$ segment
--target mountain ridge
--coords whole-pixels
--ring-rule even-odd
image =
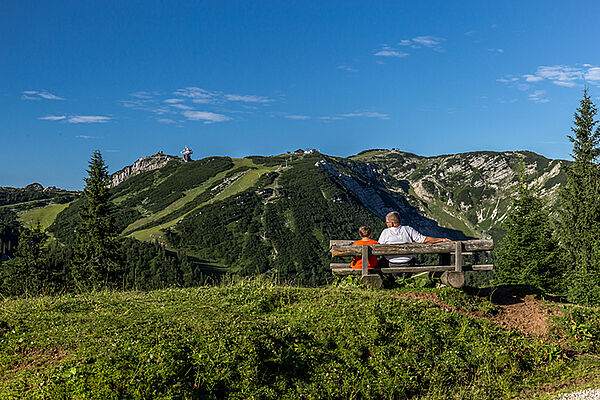
[[[144,157],[112,174],[111,200],[115,225],[120,235],[148,242],[158,242],[172,250],[178,250],[241,274],[273,273],[313,283],[329,280],[327,248],[330,239],[350,239],[357,236],[357,227],[366,224],[372,226],[375,240],[384,227],[383,220],[387,211],[400,211],[404,223],[414,227],[425,235],[455,239],[493,237],[497,242],[503,237],[502,224],[516,191],[519,171],[523,168],[528,185],[535,189],[551,209],[555,206],[560,185],[565,181],[564,168],[569,162],[549,159],[529,151],[496,152],[484,151],[426,157],[398,150],[370,149],[349,157],[337,157],[313,151],[241,158],[209,157],[190,162],[159,152],[152,156]],[[64,196],[62,205],[51,205],[58,202],[51,198],[13,202],[3,206],[21,213],[19,219],[29,227],[39,220],[60,242],[71,243],[80,222],[79,210],[86,200],[79,193],[57,191]],[[24,189],[4,188],[6,193],[25,193],[29,196],[49,197],[54,189],[43,190],[33,183]]]
[[[146,170],[139,169],[111,188],[111,199],[121,235],[145,241],[156,241],[174,250],[182,250],[207,261],[225,266],[235,273],[252,274],[269,272],[316,283],[328,280],[328,240],[356,237],[358,225],[372,225],[375,239],[385,226],[382,221],[386,212],[399,210],[404,221],[429,236],[457,239],[492,237],[497,240],[502,237],[501,223],[505,217],[516,189],[518,170],[524,168],[527,181],[551,207],[555,203],[558,188],[564,180],[564,161],[549,159],[531,152],[493,152],[487,151],[426,157],[400,151],[379,149],[365,151],[350,157],[337,157],[315,152],[284,154],[272,156],[250,156],[245,158],[211,157],[183,163],[180,158],[157,153],[162,166],[152,165]],[[80,201],[76,201],[58,215],[50,229],[59,240],[71,241],[78,222],[77,208]]]

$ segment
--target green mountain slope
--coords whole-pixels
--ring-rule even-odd
[[[33,183],[23,188],[0,187],[0,207],[12,209],[16,211],[20,211],[47,206],[53,204],[66,204],[80,196],[80,192],[69,191],[50,186],[45,188],[41,185],[37,183]]]
[[[508,209],[516,183],[516,170],[523,164],[531,184],[540,188],[542,194],[551,204],[555,199],[557,188],[564,179],[563,161],[550,160],[530,152],[481,152],[432,157],[424,157],[396,151],[370,150],[346,159],[313,153],[234,159],[226,157],[212,157],[188,163],[172,158],[163,167],[141,172],[127,178],[111,190],[115,221],[122,235],[145,241],[158,241],[173,250],[179,249],[213,264],[225,266],[232,272],[243,274],[269,273],[306,284],[319,284],[330,280],[328,246],[330,238],[356,238],[359,225],[367,224],[373,227],[375,239],[385,226],[382,221],[386,213],[393,210],[400,211],[405,223],[412,225],[426,235],[462,239],[490,234],[499,237],[502,232],[498,229]],[[60,241],[72,241],[78,224],[78,210],[84,200],[78,200],[60,213],[50,228]]]

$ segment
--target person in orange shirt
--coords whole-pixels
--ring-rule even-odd
[[[369,245],[378,244],[378,242],[374,240],[370,239],[372,231],[370,227],[365,225],[359,228],[359,234],[361,237],[361,239],[354,242],[353,245]],[[356,255],[350,265],[354,269],[362,269],[362,257]],[[378,262],[377,257],[373,255],[369,255],[368,262],[368,268],[373,268],[378,266]]]

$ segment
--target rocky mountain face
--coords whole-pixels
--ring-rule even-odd
[[[161,150],[155,154],[151,156],[140,158],[131,165],[127,166],[111,175],[111,188],[116,186],[127,179],[140,173],[146,171],[150,171],[158,169],[166,165],[169,161],[173,160],[182,161],[180,157],[165,155]]]
[[[480,237],[499,232],[500,226],[505,217],[517,188],[519,171],[523,171],[531,189],[537,191],[550,207],[556,203],[559,187],[565,180],[564,167],[568,162],[561,160],[551,160],[531,152],[480,152],[424,157],[398,151],[375,150],[364,152],[348,159],[337,160],[325,159],[316,164],[328,171],[360,198],[364,205],[380,217],[395,208],[405,215],[406,222],[419,226],[419,215],[433,220],[446,227],[456,229],[472,237]],[[385,203],[383,197],[392,197],[395,201]],[[432,227],[432,232],[440,232]]]
[[[318,152],[238,159],[215,157],[184,163],[179,158],[160,153],[140,160],[113,175],[112,198],[115,221],[122,235],[145,241],[156,241],[228,268],[234,273],[249,274],[270,272],[292,279],[302,279],[306,283],[321,283],[331,276],[327,268],[329,239],[356,239],[358,226],[366,224],[372,226],[375,240],[385,225],[383,221],[386,213],[393,210],[399,211],[405,224],[411,225],[425,235],[457,239],[488,237],[501,238],[501,226],[515,194],[519,171],[523,170],[527,181],[551,206],[555,203],[558,189],[565,180],[565,161],[551,160],[530,152],[481,152],[425,157],[397,151],[369,150],[347,158],[328,156]],[[76,202],[59,214],[51,229],[59,240],[71,240],[78,223],[77,210]]]

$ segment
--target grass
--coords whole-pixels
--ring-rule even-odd
[[[19,215],[19,219],[23,225],[28,228],[33,228],[39,221],[41,228],[45,230],[47,228],[53,223],[57,215],[72,203],[66,203],[64,204],[54,204],[43,207],[30,209],[24,212]]]
[[[349,157],[351,159],[357,161],[361,161],[368,158],[378,155],[383,154],[387,154],[387,151],[381,150],[370,150],[364,152],[360,154]]]
[[[164,209],[147,217],[141,218],[132,223],[124,230],[124,234],[126,235],[134,231],[138,228],[151,222],[159,220],[161,218],[182,207],[191,201],[203,192],[215,182],[220,179],[230,171],[224,171],[207,180],[201,185],[185,192],[183,197],[170,204]]]
[[[0,399],[82,398],[90,399],[129,398],[183,399],[188,398],[254,398],[258,399],[337,398],[487,399],[530,398],[540,387],[567,379],[598,376],[599,361],[571,359],[558,345],[506,331],[484,319],[475,319],[440,307],[430,302],[400,298],[395,290],[379,291],[353,287],[300,288],[276,285],[268,281],[255,279],[228,283],[221,286],[139,292],[99,292],[90,294],[1,300],[0,305]],[[459,297],[467,295],[457,292],[451,296],[457,304],[474,303]]]
[[[461,231],[466,235],[474,237],[479,237],[480,233],[476,231],[469,222],[466,222],[459,218],[447,212],[443,205],[439,205],[435,199],[434,201],[429,202],[428,206],[431,211],[431,214],[439,224],[441,226]]]
[[[465,221],[449,213],[446,209],[444,204],[435,199],[428,202],[428,206],[430,210],[430,214],[434,220],[438,221],[440,226],[457,230],[462,232],[466,235],[469,235],[475,237],[479,237],[480,235],[472,226],[468,221]],[[412,186],[409,189],[409,194],[414,197],[423,200],[422,198],[417,195]]]
[[[234,165],[230,170],[221,173],[211,178],[202,185],[187,192],[184,197],[171,204],[164,210],[149,217],[143,218],[136,221],[131,224],[125,229],[125,233],[136,239],[144,241],[152,241],[156,240],[162,243],[167,243],[162,231],[176,225],[180,221],[187,215],[195,211],[201,207],[237,194],[253,186],[261,175],[265,173],[275,171],[279,166],[265,167],[264,165],[254,164],[252,160],[244,158],[245,159],[233,159]],[[155,221],[185,205],[203,192],[215,182],[232,170],[241,167],[255,167],[257,168],[244,171],[242,176],[215,196],[191,210],[184,215],[162,224],[145,229],[135,231],[136,227],[142,226],[150,222]]]

